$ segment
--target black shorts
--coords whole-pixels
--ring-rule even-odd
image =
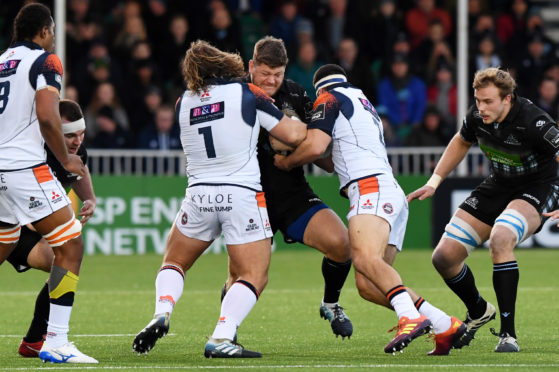
[[[534,233],[539,232],[547,218],[540,215],[544,212],[552,211],[559,206],[559,183],[542,182],[524,185],[525,184],[513,185],[514,180],[509,184],[499,183],[495,182],[494,176],[489,176],[480,184],[459,207],[464,210],[479,220],[491,226],[493,226],[496,219],[511,201],[519,199],[528,202],[537,210],[541,217],[541,224]]]
[[[302,191],[295,192],[290,194],[289,198],[285,198],[281,204],[275,205],[272,203],[268,203],[268,214],[272,228],[274,233],[280,230],[284,236],[285,241],[289,243],[294,243],[293,239],[289,238],[287,231],[289,227],[301,217],[306,211],[315,206],[324,203],[313,191],[310,187],[307,187]]]
[[[22,272],[26,271],[31,268],[28,264],[27,259],[29,254],[33,248],[42,238],[41,234],[35,231],[31,230],[25,226],[22,226],[19,240],[15,248],[7,259],[8,262],[13,265],[17,272]]]

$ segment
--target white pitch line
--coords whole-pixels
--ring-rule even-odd
[[[69,334],[70,338],[75,337],[132,337],[138,335],[135,333],[131,334],[76,334],[78,335]],[[20,338],[23,336],[19,335],[1,335],[0,333],[0,338]],[[175,336],[178,334],[171,333],[169,333],[165,336]]]
[[[246,365],[222,365],[216,366],[200,365],[194,366],[190,365],[178,366],[158,366],[150,365],[122,366],[71,366],[67,365],[49,366],[43,365],[39,370],[137,370],[142,369],[189,370],[206,369],[210,370],[217,369],[239,369],[243,370],[248,369],[313,369],[336,368],[366,369],[377,368],[411,368],[412,370],[418,368],[427,368],[431,369],[436,368],[440,369],[445,368],[502,368],[516,368],[520,367],[529,368],[558,368],[559,364],[449,364],[441,365],[419,364],[359,364],[355,365],[347,364],[336,364],[304,365],[298,364],[296,365],[254,365],[250,366]],[[0,368],[0,370],[9,371],[35,371],[39,368],[35,367],[18,367]]]
[[[80,290],[76,293],[80,295],[130,295],[155,294],[154,290]],[[313,289],[266,289],[264,293],[281,294],[312,293],[323,291],[323,288],[317,288]],[[35,291],[0,291],[0,296],[35,296],[39,293]],[[557,287],[521,287],[517,289],[520,292],[545,292],[556,291]],[[183,294],[192,294],[197,295],[214,294],[220,291],[216,290],[190,290],[186,289]],[[432,291],[441,291],[442,287],[435,287],[425,288],[417,287],[416,289],[421,292]],[[478,290],[484,291],[494,289],[491,287],[478,287]]]

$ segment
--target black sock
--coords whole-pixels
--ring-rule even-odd
[[[450,289],[463,301],[467,308],[469,316],[473,319],[481,317],[486,311],[487,302],[480,295],[475,284],[475,279],[472,272],[468,266],[465,263],[460,273],[456,276],[449,279],[445,279],[445,282]]]
[[[24,336],[24,341],[29,343],[36,342],[42,340],[47,331],[48,321],[50,309],[49,293],[48,284],[45,284],[39,293],[37,297],[35,305],[34,314],[30,327],[25,337]]]
[[[341,263],[334,262],[326,257],[324,257],[322,263],[322,272],[325,282],[324,296],[323,301],[326,303],[334,303],[338,302],[341,290],[349,273],[351,266],[351,260]]]
[[[512,337],[516,338],[514,322],[515,318],[515,306],[519,277],[519,271],[517,261],[511,261],[493,265],[493,284],[497,299],[500,313],[501,325],[501,329],[500,334],[507,333]]]

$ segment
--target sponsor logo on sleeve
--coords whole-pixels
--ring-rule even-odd
[[[6,77],[15,74],[17,70],[17,68],[21,60],[9,60],[2,63],[0,63],[0,77]]]
[[[555,148],[559,148],[559,129],[556,127],[552,127],[548,129],[543,138]]]
[[[325,104],[323,103],[321,104],[320,104],[314,109],[311,117],[311,121],[315,121],[324,119],[325,117]]]

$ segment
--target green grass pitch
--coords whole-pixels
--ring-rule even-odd
[[[383,353],[383,347],[393,336],[386,331],[396,324],[397,319],[391,311],[369,303],[359,297],[351,273],[340,299],[354,325],[354,334],[349,341],[334,337],[327,321],[320,319],[318,306],[322,297],[321,255],[314,250],[303,248],[277,252],[272,255],[269,284],[253,310],[239,329],[239,340],[246,348],[263,352],[263,359],[220,360],[203,358],[203,350],[206,339],[212,332],[219,314],[219,297],[227,266],[226,255],[203,255],[186,276],[184,292],[173,313],[169,335],[159,341],[149,355],[136,356],[131,349],[133,337],[151,319],[154,308],[154,279],[162,258],[156,255],[134,256],[85,256],[71,322],[70,338],[84,352],[98,359],[100,365],[61,365],[43,364],[37,359],[24,359],[17,354],[17,348],[31,318],[35,297],[47,277],[46,273],[33,271],[18,275],[7,262],[0,267],[0,370],[12,371],[73,370],[163,371],[168,370],[262,370],[266,371],[347,369],[353,371],[380,369],[394,371],[450,370],[454,371],[499,370],[530,371],[559,369],[559,299],[557,267],[559,251],[547,250],[520,250],[516,252],[520,268],[520,281],[517,304],[517,330],[521,353],[499,354],[493,351],[498,339],[489,333],[489,327],[499,328],[499,320],[493,321],[479,331],[470,347],[452,351],[450,357],[426,357],[434,344],[426,337],[417,338],[402,354],[394,355]],[[426,250],[408,250],[399,255],[395,263],[405,284],[448,313],[463,319],[466,309],[444,284],[430,263],[430,252]],[[491,282],[492,266],[487,250],[476,250],[468,260],[480,289],[486,299],[497,305]]]

